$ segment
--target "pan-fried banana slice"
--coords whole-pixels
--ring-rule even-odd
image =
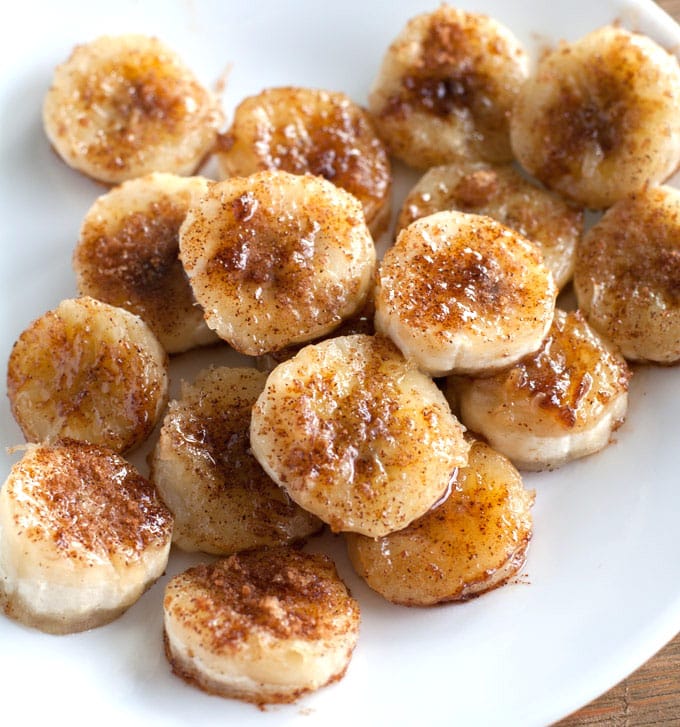
[[[495,162],[512,161],[509,134],[509,115],[518,92],[528,75],[528,56],[509,29],[487,16],[441,5],[437,10],[412,18],[387,50],[369,96],[369,108],[373,115],[379,132],[393,154],[413,167],[424,168],[447,163],[464,156]]]
[[[192,175],[213,146],[223,118],[217,99],[204,87],[176,54],[157,38],[130,34],[118,36],[102,36],[90,42],[76,46],[69,58],[57,67],[43,106],[44,129],[55,150],[70,166],[97,180],[113,184],[155,171]]]
[[[512,165],[494,165],[483,162],[460,160],[452,164],[435,167],[427,171],[409,193],[403,203],[397,223],[398,231],[420,218],[444,210],[456,210],[489,216],[518,232],[538,246],[558,288],[562,288],[571,278],[573,272],[575,246],[583,231],[584,223],[583,210],[570,206],[559,196],[535,185],[520,175]]]
[[[404,527],[429,509],[447,491],[454,468],[466,464],[468,446],[461,427],[435,383],[404,358],[388,339],[360,334],[334,338],[303,348],[295,357],[277,366],[267,378],[266,386],[252,410],[251,444],[254,455],[274,480],[285,489],[296,502],[329,524],[333,531],[353,531],[376,537]]]
[[[120,308],[86,297],[62,301],[57,308],[36,319],[20,336],[14,345],[8,362],[7,389],[13,414],[27,441],[37,442],[71,438],[108,446],[117,452],[124,452],[139,444],[149,436],[167,401],[167,355],[150,329],[140,318]]]
[[[110,622],[136,601],[163,572],[167,564],[171,541],[172,517],[152,486],[135,468],[109,449],[71,440],[66,440],[54,445],[29,445],[21,461],[14,465],[0,492],[0,602],[8,615],[28,625],[50,633],[67,633],[85,630]]]
[[[680,67],[676,58],[649,38],[617,26],[604,26],[573,42],[563,42],[541,60],[536,73],[521,89],[511,117],[511,142],[514,153],[521,164],[547,186],[583,205],[594,208],[604,208],[621,198],[650,184],[661,182],[674,172],[680,162]]]
[[[369,292],[375,265],[375,248],[359,202],[351,194],[320,177],[270,170],[243,177],[235,177],[212,185],[205,196],[189,212],[180,230],[180,256],[197,300],[203,307],[209,327],[241,353],[257,356],[320,337],[334,329],[361,308]]]
[[[297,174],[309,173],[321,176],[352,193],[362,204],[367,223],[375,238],[384,231],[389,221],[391,180],[390,161],[383,142],[377,137],[370,115],[343,93],[316,89],[296,87],[277,87],[267,89],[242,101],[236,108],[231,128],[220,139],[216,157],[223,177],[244,176],[266,169],[279,169]]]
[[[73,259],[74,268],[80,293],[126,309],[142,318],[154,332],[168,353],[176,353],[220,340],[207,326],[201,309],[196,303],[179,258],[179,229],[190,205],[207,190],[208,180],[198,177],[182,177],[166,173],[152,173],[124,183],[98,198],[90,208],[83,221]]]
[[[391,338],[407,357],[411,358],[425,371],[436,376],[457,373],[487,372],[507,366],[540,346],[552,320],[557,289],[538,249],[518,233],[485,216],[453,211],[442,211],[418,220],[400,232],[394,246],[387,251],[379,268],[375,295],[376,329]]]
[[[612,432],[622,423],[627,411],[627,395],[630,372],[621,354],[597,335],[586,322],[580,313],[557,310],[553,324],[539,351],[523,359],[510,368],[491,377],[452,381],[462,421],[473,431],[482,434],[493,447],[504,454],[520,469],[537,470],[557,467],[569,461],[599,451],[609,443]]]
[[[201,371],[192,385],[182,381],[181,400],[171,401],[151,461],[151,478],[175,518],[173,541],[184,550],[194,550],[223,555],[259,546],[284,544],[304,538],[319,530],[322,524],[317,518],[298,507],[264,472],[250,451],[249,432],[252,407],[265,384],[266,374],[253,369],[220,367]]]
[[[531,506],[534,500],[534,493],[524,488],[520,475],[508,459],[482,442],[474,442],[470,450],[468,466],[457,470],[448,498],[403,530],[375,539],[350,533],[346,534],[349,555],[356,572],[376,591],[392,602],[412,606],[427,606],[442,602],[465,600],[502,585],[523,566],[532,532]]]
[[[349,593],[329,557],[283,548],[275,548],[237,554],[208,565],[200,565],[174,577],[167,585],[164,602],[165,647],[167,656],[176,674],[207,692],[261,704],[293,702],[304,693],[318,689],[344,676],[357,641],[360,618],[359,606]]]
[[[574,287],[579,305],[591,325],[604,336],[619,346],[624,356],[630,360],[670,364],[680,360],[680,191],[667,186],[649,188],[615,203],[591,229],[577,247]]]

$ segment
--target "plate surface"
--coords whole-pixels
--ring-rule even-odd
[[[361,639],[345,679],[293,705],[260,711],[249,705],[204,695],[171,675],[161,647],[161,600],[165,577],[117,622],[87,633],[62,637],[45,636],[0,617],[0,677],[3,711],[60,724],[103,723],[185,725],[437,724],[526,726],[547,724],[581,706],[631,672],[680,629],[680,552],[677,412],[680,405],[680,369],[638,368],[633,379],[628,419],[607,451],[554,472],[525,477],[527,484],[536,488],[535,533],[524,574],[513,584],[468,603],[422,610],[397,607],[385,603],[353,575],[339,538],[312,543],[330,552],[363,608]],[[342,90],[363,103],[385,48],[409,17],[439,4],[414,0],[326,3],[309,0],[243,2],[229,1],[84,3],[65,0],[59,3],[17,2],[0,32],[0,262],[0,360],[6,361],[13,342],[30,321],[76,292],[70,259],[82,217],[102,188],[62,165],[50,149],[41,128],[40,107],[54,68],[76,44],[101,34],[135,31],[158,35],[172,45],[208,85],[227,80],[223,100],[228,112],[244,96],[271,85],[296,84]],[[465,0],[460,6],[488,12],[512,28],[534,57],[559,38],[572,39],[614,20],[651,35],[668,48],[680,48],[680,29],[651,2],[572,0],[568,2]],[[19,456],[4,449],[22,441],[4,396],[0,405],[1,479]],[[211,360],[215,352],[203,351],[195,361],[185,356],[173,364],[173,382]],[[168,576],[198,560],[175,552]],[[394,204],[411,180],[403,177]]]

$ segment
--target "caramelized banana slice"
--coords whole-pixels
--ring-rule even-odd
[[[371,286],[375,263],[375,248],[359,202],[351,194],[320,177],[295,175],[281,171],[263,171],[247,177],[236,177],[214,184],[196,206],[191,208],[180,230],[180,256],[198,302],[203,306],[209,327],[241,353],[257,356],[317,338],[333,330],[362,307]]]
[[[14,465],[0,493],[0,601],[8,615],[28,625],[50,633],[68,633],[88,629],[110,622],[136,601],[163,572],[167,564],[171,541],[172,516],[157,496],[153,486],[127,462],[107,448],[69,440],[53,445],[30,445],[20,462]]]
[[[249,432],[252,407],[264,387],[266,375],[254,369],[221,367],[202,371],[191,385],[183,381],[181,399],[170,403],[151,462],[151,478],[176,519],[172,540],[183,549],[226,555],[237,551],[265,545],[282,545],[303,538],[319,530],[322,524],[317,518],[298,507],[266,474],[250,452]]]
[[[614,204],[590,230],[577,248],[574,287],[579,304],[590,324],[604,336],[618,345],[627,359],[667,364],[680,361],[680,191],[667,186],[643,190]]]
[[[175,577],[167,584],[164,602],[166,655],[176,674],[207,692],[262,704],[292,702],[304,693],[315,690],[344,676],[357,641],[360,617],[359,607],[340,579],[333,563],[327,556],[303,553],[292,549],[276,548],[237,554],[209,565],[199,565]]]
[[[141,317],[154,332],[168,353],[176,353],[220,340],[207,326],[201,308],[197,305],[179,258],[179,229],[190,206],[207,190],[208,180],[198,177],[187,178],[165,173],[153,173],[126,182],[98,198],[90,208],[83,221],[73,259],[79,292],[127,310]]]
[[[280,364],[272,372],[252,411],[251,444],[254,455],[271,477],[289,493],[292,499],[330,525],[333,531],[355,531],[374,538],[403,527],[429,509],[446,492],[454,468],[466,464],[468,445],[463,438],[463,429],[451,413],[446,400],[433,381],[405,359],[388,339],[361,334],[339,337],[305,347],[293,358]]]
[[[664,180],[676,170],[680,161],[680,67],[676,58],[649,38],[617,26],[605,26],[574,42],[564,42],[542,59],[534,76],[522,87],[511,117],[511,141],[513,150],[520,163],[543,183],[580,204],[594,208],[605,208],[622,197]]]
[[[217,99],[204,87],[176,54],[157,38],[129,34],[118,36],[102,36],[88,43],[76,46],[68,60],[57,67],[43,106],[43,119],[46,135],[64,161],[72,167],[97,180],[114,184],[157,170],[185,175],[193,173],[213,146],[223,118]]]
[[[56,309],[49,311],[32,323],[20,336],[14,345],[8,362],[7,389],[13,414],[27,441],[36,442],[71,438],[108,446],[117,452],[126,451],[141,443],[149,436],[167,401],[167,355],[150,329],[140,318],[124,310],[87,297],[62,301]]]
[[[489,216],[518,232],[538,246],[558,288],[562,288],[572,277],[575,246],[583,231],[584,223],[583,210],[570,206],[559,196],[535,185],[524,178],[510,165],[493,165],[482,162],[460,160],[452,164],[435,167],[427,171],[405,198],[397,223],[398,231],[420,218],[444,210],[456,210]]]
[[[321,176],[353,194],[362,204],[367,223],[375,238],[384,231],[389,221],[391,180],[390,162],[386,149],[376,133],[369,115],[343,93],[309,88],[280,87],[267,89],[242,101],[236,108],[230,130],[220,138],[217,157],[223,177],[244,176],[263,170],[278,169],[297,174],[309,173]]]
[[[493,162],[504,162],[512,160],[509,136],[509,115],[518,92],[528,75],[528,56],[518,41],[508,29],[488,16],[441,5],[436,11],[413,17],[389,47],[369,96],[369,108],[373,115],[379,132],[393,154],[411,166],[425,168],[453,161],[462,156],[482,159]]]
[[[609,443],[612,431],[622,424],[627,410],[627,395],[630,372],[618,350],[608,344],[590,328],[580,313],[557,310],[553,324],[539,351],[526,357],[510,368],[491,377],[459,380],[453,384],[462,421],[472,430],[483,435],[493,447],[508,456],[519,469],[536,470],[558,467],[568,461],[597,452]]]
[[[425,371],[436,376],[452,373],[487,372],[507,366],[539,347],[551,323],[557,289],[538,249],[522,236],[488,217],[461,212],[445,211],[417,220],[399,233],[395,245],[387,251],[378,270],[375,298],[377,330],[391,338],[407,357],[411,358]]]
[[[442,602],[465,600],[502,585],[523,566],[532,532],[531,506],[535,495],[524,488],[520,475],[507,459],[482,442],[474,442],[470,450],[468,466],[458,470],[453,480],[450,495],[438,505],[404,529],[376,539],[350,533],[346,534],[349,556],[356,571],[373,589],[392,602],[412,606],[427,606]]]

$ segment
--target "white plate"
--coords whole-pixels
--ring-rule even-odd
[[[105,723],[183,725],[439,724],[478,725],[544,725],[581,706],[632,671],[680,630],[680,477],[676,468],[680,369],[639,369],[634,376],[628,420],[608,450],[555,472],[525,478],[537,491],[534,538],[524,576],[517,582],[466,604],[420,610],[389,606],[352,575],[339,540],[325,542],[364,609],[361,639],[345,679],[293,705],[260,711],[249,705],[204,695],[170,674],[161,648],[161,601],[164,578],[116,623],[87,633],[62,637],[47,636],[0,617],[0,676],[2,712],[54,724]],[[298,84],[340,89],[363,103],[385,47],[412,14],[434,8],[439,0],[315,2],[311,0],[247,2],[138,2],[119,0],[115,2],[14,2],[11,22],[5,19],[0,40],[0,291],[0,360],[6,361],[12,343],[31,320],[75,292],[70,257],[82,216],[102,188],[68,169],[51,151],[41,129],[40,108],[54,65],[66,57],[74,44],[102,33],[137,31],[157,34],[177,49],[208,84],[228,75],[224,104],[229,110],[244,96],[271,85]],[[487,11],[512,28],[534,55],[558,38],[573,38],[614,19],[648,33],[668,47],[680,47],[680,29],[651,2],[574,0],[568,2],[468,0],[460,5]],[[5,454],[4,447],[22,441],[3,396],[1,415],[2,480],[18,456]],[[177,572],[195,559],[175,554],[168,573]]]

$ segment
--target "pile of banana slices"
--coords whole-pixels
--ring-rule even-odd
[[[78,296],[61,302],[25,328],[10,352],[7,383],[12,412],[27,442],[0,492],[0,603],[8,616],[47,632],[64,634],[104,625],[127,609],[164,573],[173,546],[214,556],[167,580],[163,604],[165,653],[176,674],[208,692],[262,704],[290,701],[343,677],[359,637],[360,609],[329,557],[314,551],[315,536],[325,528],[345,539],[351,564],[372,589],[393,603],[420,607],[471,598],[508,582],[523,567],[533,530],[534,492],[525,488],[520,471],[552,469],[603,449],[627,415],[630,361],[664,365],[680,360],[680,193],[663,184],[680,163],[680,69],[676,58],[648,38],[613,24],[544,54],[535,68],[512,31],[487,16],[444,5],[410,20],[386,52],[364,108],[339,91],[291,87],[267,89],[240,102],[227,129],[220,101],[161,40],[140,35],[104,36],[79,46],[56,70],[43,107],[44,131],[59,156],[74,169],[109,186],[85,214],[72,258]],[[211,347],[230,347],[251,363],[244,367],[209,366],[169,401],[169,357]],[[390,227],[393,158],[424,172],[397,211],[395,235],[381,260],[374,241]],[[145,442],[151,443],[146,476],[125,459]],[[600,220],[584,233],[584,209],[600,210]],[[199,175],[208,159],[216,161],[217,180]]]

